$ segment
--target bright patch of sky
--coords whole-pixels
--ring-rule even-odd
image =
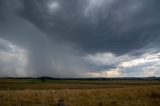
[[[51,1],[47,3],[47,6],[49,10],[49,12],[53,13],[57,11],[60,7],[60,5],[57,1],[53,0],[51,0]]]
[[[1,69],[0,72],[0,76],[6,77],[4,76],[10,77],[15,76],[19,77],[17,76],[25,76],[23,77],[27,76],[26,71],[28,70],[26,70],[28,62],[27,53],[27,51],[7,41],[3,39],[0,39],[0,65]]]
[[[102,70],[97,70],[93,72],[91,72],[88,74],[94,77],[129,77],[143,77],[158,76],[160,72],[160,53],[158,52],[149,52],[137,57],[135,56],[130,56],[126,54],[127,55],[117,56],[113,55],[115,54],[109,53],[99,53],[95,55],[90,55],[86,56],[86,60],[90,61],[91,64],[102,67],[112,65],[114,65],[114,68],[110,68]]]

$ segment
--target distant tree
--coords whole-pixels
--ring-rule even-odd
[[[47,80],[43,77],[40,78],[41,82],[45,82]]]

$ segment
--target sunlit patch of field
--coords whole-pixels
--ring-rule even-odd
[[[3,86],[4,88],[0,90],[0,106],[57,106],[59,99],[63,99],[65,103],[65,106],[160,106],[160,85],[159,81],[53,81],[43,82],[37,81],[37,82],[25,80],[16,81],[12,81],[6,80],[9,82],[1,81],[0,82],[0,87]],[[19,85],[18,87],[14,87],[16,83],[21,85]],[[35,85],[32,87],[28,86],[31,84]],[[5,85],[4,87],[5,83],[6,85],[8,84],[8,89]]]

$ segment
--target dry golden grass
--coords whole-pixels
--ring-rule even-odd
[[[65,105],[68,106],[160,106],[160,85],[153,85],[151,86],[129,87],[118,88],[114,88],[94,89],[71,89],[51,90],[1,90],[0,93],[0,106],[57,106],[58,102],[59,99],[63,99],[65,101]]]

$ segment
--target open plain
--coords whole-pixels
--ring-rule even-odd
[[[160,81],[156,80],[151,81],[149,80],[49,80],[43,81],[36,79],[1,79],[0,82],[0,106],[58,106],[59,99],[60,100],[64,100],[65,106],[160,106]]]

